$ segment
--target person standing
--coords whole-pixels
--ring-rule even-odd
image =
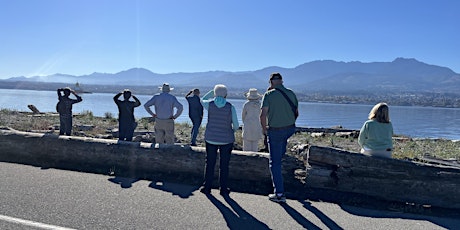
[[[73,104],[78,103],[82,101],[82,98],[73,90],[68,87],[64,88],[61,88],[57,89],[58,99],[59,100],[56,106],[56,109],[60,116],[60,130],[59,135],[65,135],[69,136],[71,135],[72,127],[72,110]],[[76,97],[76,99],[72,99],[68,97],[72,94]]]
[[[242,115],[243,127],[242,131],[243,143],[243,151],[251,151],[258,152],[258,142],[263,136],[261,124],[259,121],[260,111],[261,106],[260,101],[261,96],[255,88],[251,88],[245,95],[247,99],[243,106]]]
[[[191,146],[196,146],[196,138],[197,138],[202,121],[203,117],[203,107],[200,100],[199,95],[200,97],[200,90],[196,88],[187,93],[185,97],[188,103],[189,107],[189,118],[191,119],[193,127],[192,126],[191,135]]]
[[[214,176],[214,170],[216,162],[218,149],[220,154],[220,168],[219,172],[220,194],[224,196],[228,195],[230,191],[228,187],[229,164],[231,153],[235,139],[234,133],[238,130],[239,126],[236,111],[233,105],[226,101],[227,89],[225,85],[219,84],[202,97],[203,107],[208,111],[208,120],[205,132],[206,156],[204,182],[200,191],[205,194],[211,193],[212,184]]]
[[[155,142],[158,143],[174,144],[174,120],[178,118],[181,114],[183,110],[183,105],[179,102],[175,96],[168,93],[173,90],[168,83],[164,83],[160,88],[162,92],[154,95],[151,99],[144,104],[145,109],[155,120],[155,124],[154,128],[155,134]],[[149,108],[154,105],[155,113]]]
[[[389,106],[385,103],[377,103],[372,109],[369,114],[368,119],[363,125],[358,138],[358,142],[361,147],[361,153],[368,155],[383,157],[387,158],[391,158],[393,147],[393,143],[392,139],[393,133],[393,127],[389,115]]]
[[[264,94],[262,102],[260,117],[260,121],[264,134],[267,134],[268,138],[269,152],[269,165],[274,189],[274,193],[268,196],[269,200],[276,202],[281,203],[286,201],[282,171],[282,158],[286,151],[288,138],[295,133],[295,122],[298,115],[298,101],[295,93],[291,90],[284,87],[282,77],[280,73],[272,73],[269,80],[271,89]]]
[[[125,89],[125,90],[115,95],[113,99],[117,106],[119,111],[119,140],[132,141],[134,131],[137,125],[135,121],[134,112],[134,108],[139,106],[142,104],[137,97],[133,95],[129,89]],[[123,95],[124,100],[119,100],[119,96]],[[128,100],[132,97],[135,101]]]

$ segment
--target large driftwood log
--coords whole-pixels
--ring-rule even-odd
[[[331,189],[339,191],[358,193],[377,197],[388,200],[421,204],[426,204],[439,207],[460,209],[460,169],[453,167],[443,167],[401,160],[381,158],[368,156],[361,154],[348,152],[332,148],[312,146],[310,146],[308,151],[310,167],[306,181],[307,185],[311,187]]]
[[[156,180],[160,178],[176,179],[182,182],[197,183],[199,186],[203,178],[205,161],[205,149],[201,147],[192,147],[184,145],[161,145],[157,148],[150,143],[121,141],[71,136],[59,136],[52,134],[43,134],[17,131],[13,130],[0,130],[0,161],[19,163],[48,168],[57,168],[121,176],[126,176]],[[233,150],[230,162],[230,173],[229,177],[231,189],[238,191],[266,194],[272,191],[271,179],[268,164],[268,154],[264,153],[246,152]],[[286,157],[284,161],[284,172],[287,187],[297,186],[302,183],[294,177],[295,170],[303,167],[303,163],[291,157]],[[215,173],[217,182],[218,172],[218,162]]]

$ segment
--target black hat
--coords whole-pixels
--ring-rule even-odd
[[[270,76],[270,80],[282,80],[282,77],[280,73],[276,72],[272,73]]]

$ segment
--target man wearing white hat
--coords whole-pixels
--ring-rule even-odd
[[[251,88],[245,95],[247,100],[243,106],[242,115],[243,127],[242,131],[243,143],[243,151],[251,151],[258,152],[258,144],[259,140],[261,140],[263,136],[262,127],[259,121],[260,109],[261,106],[260,101],[261,96],[255,88]]]
[[[155,142],[158,143],[174,144],[174,120],[178,118],[181,114],[183,110],[183,105],[179,102],[175,96],[168,93],[173,90],[168,83],[164,83],[160,88],[162,92],[154,95],[149,101],[144,104],[144,107],[149,114],[155,119]],[[149,108],[153,105],[155,109],[155,113]],[[174,108],[176,109],[174,114]]]

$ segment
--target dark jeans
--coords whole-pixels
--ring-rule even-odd
[[[233,150],[233,143],[228,144],[224,145],[214,145],[206,142],[206,155],[205,176],[205,180],[203,185],[206,190],[210,190],[212,188],[212,184],[214,176],[214,170],[216,162],[217,156],[217,151],[220,150],[220,164],[219,177],[220,189],[227,189],[228,187],[229,164],[232,148]]]
[[[268,130],[268,139],[270,159],[269,160],[269,166],[272,178],[273,185],[275,193],[284,193],[284,185],[282,173],[282,158],[286,152],[287,140],[291,136],[295,133],[295,126],[288,128],[280,130]]]
[[[69,136],[71,135],[72,127],[72,115],[60,115],[60,130],[59,135],[65,135]]]
[[[134,131],[137,125],[138,124],[131,120],[119,120],[119,140],[133,141],[132,140]]]
[[[198,135],[200,126],[201,126],[202,120],[202,118],[190,118],[192,122],[193,126],[191,132],[191,144],[195,145],[196,143],[196,139]]]

